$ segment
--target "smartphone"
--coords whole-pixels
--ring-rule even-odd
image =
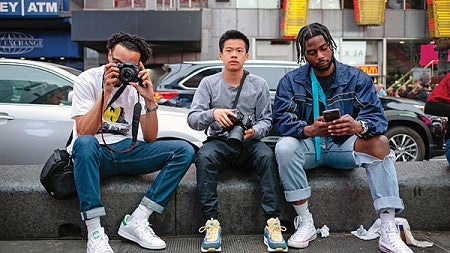
[[[335,108],[337,109],[332,109],[323,111],[323,116],[325,121],[328,122],[335,120],[340,118],[340,113],[339,109]]]

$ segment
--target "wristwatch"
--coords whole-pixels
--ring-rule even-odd
[[[153,106],[155,107],[148,108],[146,105],[145,108],[146,112],[149,113],[157,110],[158,109],[158,105]]]
[[[362,128],[362,131],[356,135],[359,137],[363,137],[368,131],[368,126],[367,122],[360,120],[357,121],[360,123],[360,124]]]

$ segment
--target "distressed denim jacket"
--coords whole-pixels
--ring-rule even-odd
[[[334,81],[326,92],[327,102],[328,109],[340,108],[341,115],[348,114],[358,120],[362,120],[368,123],[369,131],[363,136],[366,138],[377,135],[383,134],[387,129],[387,120],[384,114],[382,105],[377,95],[374,84],[370,77],[359,69],[349,66],[334,60],[336,69]],[[309,117],[313,116],[312,89],[311,80],[309,76],[310,65],[306,64],[286,74],[279,82],[275,97],[273,109],[273,126],[280,136],[290,136],[301,139],[307,138],[303,133],[304,128],[307,124]],[[333,141],[338,144],[344,142],[349,136],[334,137]]]

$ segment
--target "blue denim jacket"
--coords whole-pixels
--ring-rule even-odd
[[[334,60],[336,68],[334,81],[326,92],[327,102],[328,109],[340,108],[341,115],[348,114],[358,120],[362,120],[368,123],[369,130],[364,137],[368,137],[383,134],[387,129],[387,120],[384,114],[383,109],[372,80],[369,76],[359,69],[349,66]],[[286,74],[279,82],[275,97],[273,109],[273,117],[274,129],[282,136],[290,136],[298,138],[306,138],[303,133],[304,128],[307,124],[308,118],[313,116],[312,93],[311,79],[309,77],[310,65],[307,64]],[[341,143],[346,140],[349,136],[335,137],[332,140],[336,143]]]

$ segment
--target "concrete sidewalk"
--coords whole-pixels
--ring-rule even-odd
[[[329,237],[316,239],[305,249],[289,249],[290,253],[313,252],[318,253],[322,252],[337,253],[375,253],[379,252],[377,245],[378,239],[367,241],[363,241],[352,235],[347,233],[332,233]],[[86,252],[86,240],[66,239],[60,239],[58,240],[31,240],[9,241],[0,241],[0,253],[73,253]],[[197,236],[177,236],[164,238],[169,246],[164,250],[147,250],[140,247],[138,245],[125,240],[116,239],[109,241],[116,253],[124,252],[131,253],[157,252],[162,253],[187,253],[200,252],[200,247],[203,236],[199,235]],[[223,237],[222,250],[223,253],[262,253],[267,252],[262,235],[231,235]],[[450,252],[450,231],[436,231],[432,232],[413,232],[415,240],[425,240],[435,243],[432,247],[426,248],[410,247],[416,253],[422,252],[431,253],[446,253]],[[288,238],[287,234],[283,237]]]

